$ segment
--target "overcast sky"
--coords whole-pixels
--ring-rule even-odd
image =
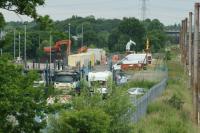
[[[46,0],[46,4],[42,7],[38,7],[38,12],[40,15],[44,15],[48,14],[54,20],[63,20],[72,16],[72,15],[85,16],[93,15],[97,18],[116,18],[131,17],[135,17],[141,19],[141,0]],[[188,16],[189,11],[193,11],[194,9],[194,3],[196,2],[200,2],[200,0],[147,0],[147,18],[152,18],[150,19],[156,18],[158,19],[162,22],[167,25],[171,24],[178,23],[183,19]],[[6,21],[21,21],[19,17],[14,13],[3,10],[0,9],[0,10],[4,15]],[[23,16],[20,17],[25,21],[31,21],[31,19],[27,17]]]

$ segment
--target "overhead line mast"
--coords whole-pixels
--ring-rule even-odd
[[[146,18],[147,12],[147,0],[142,0],[141,14],[141,18],[143,22]]]

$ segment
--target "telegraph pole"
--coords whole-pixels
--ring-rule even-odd
[[[184,66],[185,64],[185,69],[187,73],[188,68],[187,70],[188,66],[188,47],[189,49],[188,44],[187,38],[188,24],[188,20],[186,17],[185,19],[184,25],[185,29],[184,34],[185,38],[184,43],[184,55],[185,59],[183,60],[185,60],[184,64],[185,62]]]
[[[192,84],[192,74],[193,76],[192,71],[192,53],[193,55],[192,48],[192,12],[189,12],[189,42],[188,40],[189,48],[188,56],[189,64],[189,70],[188,68],[189,72],[189,88],[191,88]]]
[[[16,38],[15,40],[16,36],[16,33],[14,28],[14,37],[13,35],[14,39],[13,37],[14,43],[14,50],[13,48],[14,56],[14,61],[16,57],[16,50],[15,52],[16,48]]]
[[[195,113],[194,114],[194,118],[197,124],[199,124],[199,104],[198,100],[199,102],[198,93],[198,50],[199,46],[198,48],[199,42],[199,11],[200,3],[195,3],[195,11],[194,16],[195,14],[194,21],[194,83],[193,87],[194,86],[193,90],[194,106]]]
[[[49,64],[49,68],[52,68],[50,67],[51,65],[51,59],[52,61],[51,57],[52,55],[51,54],[52,50],[51,45],[52,41],[51,43],[52,40],[51,31],[50,32],[49,42],[50,44],[50,51]]]
[[[24,63],[26,69],[27,60],[26,55],[26,23],[23,24],[25,24],[24,27],[24,61],[25,65]]]
[[[71,51],[70,52],[71,48],[71,26],[70,28],[71,24],[69,22],[69,44],[67,54],[68,54],[67,57],[67,62],[66,62],[68,66],[68,55],[69,55]]]
[[[82,25],[82,40],[81,47],[83,47],[83,41],[84,37],[83,32],[83,23]]]
[[[68,28],[69,32],[68,31],[69,34],[69,41],[70,39],[70,26],[71,24],[70,23],[68,24],[69,28],[68,26],[69,30]]]
[[[20,57],[20,52],[21,54],[20,47],[20,41],[21,37],[20,36],[20,31],[19,34],[18,38],[19,40],[18,41],[19,45],[18,43],[19,47],[17,48],[19,48],[18,53],[19,51],[19,59]]]

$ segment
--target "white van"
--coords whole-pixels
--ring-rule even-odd
[[[98,85],[96,89],[97,90],[91,90],[95,92],[96,91],[102,94],[107,94],[108,92],[108,87],[107,89],[108,85],[108,80],[111,79],[112,81],[112,72],[108,71],[105,71],[101,72],[89,72],[88,77],[88,81],[89,87],[91,87],[97,85]]]

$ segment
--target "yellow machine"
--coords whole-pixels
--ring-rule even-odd
[[[145,50],[148,51],[149,51],[150,47],[149,38],[147,38],[146,45],[146,46]]]

